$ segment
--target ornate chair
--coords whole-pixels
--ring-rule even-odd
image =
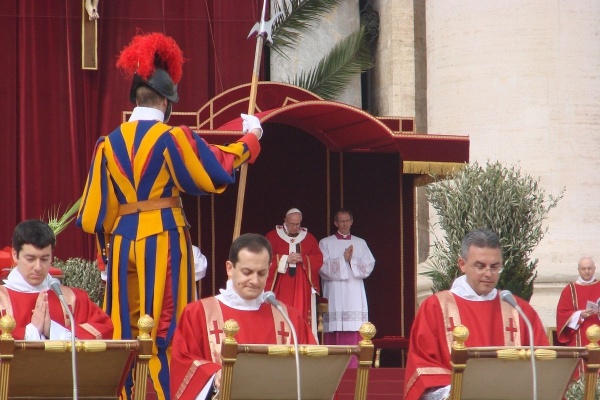
[[[533,378],[530,347],[525,346],[515,347],[466,347],[465,342],[470,334],[465,326],[456,326],[453,331],[453,342],[451,353],[452,374],[450,400],[475,400],[532,399]],[[594,324],[585,332],[591,342],[585,347],[547,346],[534,346],[538,399],[562,399],[578,364],[582,359],[585,369],[585,400],[594,400],[600,364],[600,327]]]
[[[5,315],[0,320],[0,394],[0,400],[13,399],[52,399],[73,398],[71,340],[56,340],[35,341],[15,340],[11,334],[15,327],[15,320],[11,315]],[[118,399],[131,366],[135,364],[134,375],[133,399],[142,400],[146,399],[146,390],[148,371],[148,364],[152,349],[152,341],[150,335],[154,322],[150,316],[144,316],[137,322],[141,333],[137,340],[102,340],[76,341],[76,356],[78,399]]]
[[[295,352],[293,345],[238,344],[235,337],[239,330],[239,326],[235,320],[227,320],[224,325],[226,337],[223,342],[221,353],[223,365],[219,400],[240,399],[297,399]],[[372,364],[374,348],[371,339],[376,333],[375,327],[370,323],[364,323],[359,330],[362,340],[355,346],[331,345],[298,345],[302,398],[318,400],[332,399],[345,371],[351,356],[356,355],[359,361],[355,387],[355,399],[366,399],[369,370]]]

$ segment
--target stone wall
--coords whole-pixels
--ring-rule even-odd
[[[501,2],[488,0],[374,0],[372,4],[379,13],[381,20],[376,66],[373,71],[372,103],[375,115],[415,117],[417,130],[424,133],[469,135],[471,143],[470,160],[482,162],[498,160],[506,165],[518,165],[526,173],[539,178],[547,193],[557,194],[565,186],[565,196],[546,221],[550,231],[532,255],[540,260],[532,303],[547,326],[554,326],[555,308],[560,290],[569,281],[575,279],[578,258],[589,254],[600,260],[600,199],[600,155],[600,28],[600,2],[593,0],[562,0],[551,2],[544,0],[510,0]],[[272,56],[272,80],[282,80],[317,63],[321,56],[341,38],[358,28],[358,1],[347,0],[316,29],[303,38],[302,47],[287,60]],[[430,240],[426,231],[431,213],[424,201],[421,189],[418,194],[420,261],[424,259]],[[358,78],[340,100],[360,107],[360,86]],[[430,294],[427,281],[418,279],[420,298]]]

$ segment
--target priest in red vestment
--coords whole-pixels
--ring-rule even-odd
[[[206,399],[219,388],[221,363],[220,353],[222,341],[225,337],[223,327],[224,321],[235,319],[241,328],[235,338],[238,343],[249,344],[294,344],[291,328],[277,309],[262,299],[269,271],[269,264],[272,256],[270,244],[264,236],[256,234],[244,234],[235,239],[230,250],[229,259],[226,263],[228,279],[226,289],[221,289],[219,295],[199,300],[186,306],[175,332],[172,345],[171,372],[171,394],[173,399]],[[299,344],[317,344],[310,328],[298,311],[281,303],[295,329]]]
[[[52,230],[45,222],[37,220],[29,220],[21,223],[15,228],[12,243],[12,256],[16,266],[9,274],[0,288],[0,314],[11,315],[16,319],[16,327],[12,334],[15,339],[38,340],[50,339],[63,340],[70,339],[73,331],[78,339],[112,339],[113,325],[108,315],[92,302],[84,290],[61,286],[61,290],[75,320],[74,330],[62,307],[58,296],[51,290],[49,270],[51,266],[56,239]]]
[[[578,263],[579,278],[574,282],[568,284],[563,290],[560,296],[557,308],[557,329],[558,341],[569,346],[586,346],[589,342],[585,334],[587,328],[594,324],[600,324],[600,318],[598,310],[598,306],[600,299],[600,282],[595,277],[595,261],[590,257],[582,257]]]
[[[463,240],[458,265],[463,275],[455,280],[450,290],[436,293],[423,301],[417,313],[411,332],[406,371],[405,392],[405,400],[428,399],[444,399],[449,394],[451,373],[450,352],[452,341],[452,331],[455,326],[462,325],[469,329],[469,336],[465,344],[470,347],[487,346],[525,346],[530,344],[527,326],[516,310],[501,300],[496,287],[503,264],[500,242],[496,234],[488,230],[475,230],[468,233]],[[536,346],[549,344],[546,334],[539,316],[527,302],[515,296],[518,303],[531,322],[534,334],[533,342]]]
[[[302,215],[299,209],[293,208],[287,211],[283,225],[278,225],[266,235],[273,249],[273,256],[270,264],[269,275],[267,282],[267,288],[275,293],[278,299],[290,305],[299,310],[306,321],[311,327],[316,338],[316,295],[320,293],[320,282],[319,271],[323,264],[323,256],[316,239],[305,227],[301,227]]]

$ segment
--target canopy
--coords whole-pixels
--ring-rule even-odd
[[[468,162],[469,152],[469,140],[468,136],[420,134],[415,132],[414,118],[398,117],[376,117],[363,110],[344,103],[324,100],[310,92],[295,86],[274,82],[260,82],[258,86],[255,115],[260,118],[262,124],[274,123],[292,126],[304,131],[321,141],[330,151],[343,152],[399,153],[403,166],[404,173],[419,174],[444,172]],[[187,120],[178,122],[194,126],[212,143],[222,143],[229,142],[240,135],[241,119],[238,114],[247,112],[250,85],[246,84],[231,89],[212,99],[196,113],[173,113],[174,119],[187,117]],[[188,118],[196,116],[195,124]]]

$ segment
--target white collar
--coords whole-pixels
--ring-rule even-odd
[[[26,282],[24,278],[18,270],[17,268],[13,268],[12,270],[4,281],[6,287],[12,290],[25,293],[38,293],[45,290],[50,290],[50,284],[49,282],[51,278],[50,274],[47,275],[43,282],[39,285],[33,286]]]
[[[234,289],[232,280],[230,278],[226,284],[226,289],[220,289],[220,294],[215,296],[219,301],[228,306],[235,309],[242,310],[258,310],[264,301],[262,294],[256,298],[252,300],[247,300],[242,298]]]
[[[134,109],[128,121],[149,120],[156,120],[162,122],[164,121],[164,114],[162,111],[155,108],[138,106],[134,108]]]
[[[465,274],[455,279],[450,290],[451,292],[464,299],[474,301],[486,301],[495,299],[497,295],[497,289],[495,288],[489,293],[481,296],[476,293],[471,286],[467,283]]]
[[[588,285],[593,283],[597,280],[596,279],[595,277],[591,277],[593,278],[589,280],[588,281],[584,280],[580,275],[576,281],[577,284],[584,285]]]

